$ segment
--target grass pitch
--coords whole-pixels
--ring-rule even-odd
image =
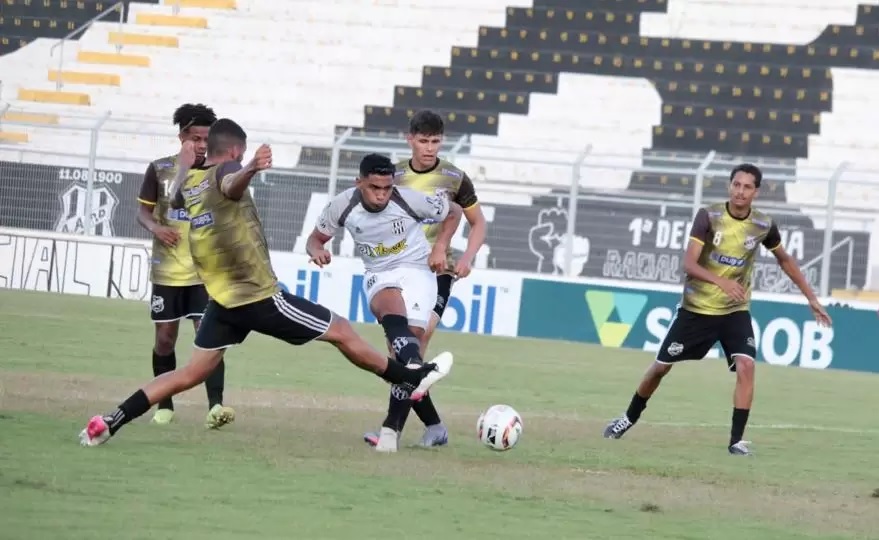
[[[145,303],[0,290],[0,539],[290,539],[407,538],[716,539],[878,538],[879,534],[879,480],[877,472],[876,376],[758,366],[757,398],[746,438],[753,441],[757,455],[749,460],[726,454],[733,379],[719,359],[676,367],[648,407],[639,425],[618,442],[601,439],[603,424],[623,410],[651,357],[645,353],[566,343],[441,333],[434,340],[433,354],[447,348],[456,354],[455,369],[432,393],[451,430],[451,446],[437,450],[411,449],[422,429],[412,414],[398,455],[378,455],[361,443],[361,433],[381,423],[388,387],[373,375],[354,369],[326,344],[296,348],[256,335],[227,355],[227,403],[239,413],[235,424],[211,433],[202,428],[206,407],[203,385],[177,398],[177,422],[165,428],[148,424],[151,413],[127,426],[104,447],[80,449],[75,436],[91,415],[110,410],[150,377],[151,328]],[[480,411],[493,403],[510,403],[524,416],[524,436],[515,450],[497,454],[477,444],[474,424]],[[188,357],[192,329],[182,331],[177,355],[181,363]],[[379,348],[383,342],[378,326],[359,327]]]

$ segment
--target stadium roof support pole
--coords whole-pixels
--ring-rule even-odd
[[[11,104],[7,103],[5,104],[0,104],[0,124],[2,124],[2,119],[7,110],[11,107]]]
[[[820,295],[827,298],[830,294],[830,289],[831,253],[833,249],[833,230],[837,188],[838,183],[841,177],[849,166],[849,162],[842,162],[834,171],[828,181],[827,206],[822,251],[820,286]]]
[[[85,201],[86,219],[84,230],[85,235],[90,236],[94,236],[93,201],[93,195],[94,183],[96,172],[96,158],[99,132],[111,115],[111,111],[106,111],[101,117],[97,119],[91,129],[87,186]]]
[[[692,214],[692,219],[695,219],[696,214],[702,205],[704,186],[704,176],[706,171],[715,158],[716,154],[716,150],[711,150],[700,164],[696,172],[695,179]]]
[[[328,185],[328,194],[329,198],[335,197],[336,193],[338,180],[339,164],[341,148],[351,136],[353,132],[353,128],[349,127],[335,140],[332,149]]]
[[[572,168],[572,173],[568,205],[568,217],[566,231],[566,237],[564,256],[564,265],[566,275],[571,276],[572,272],[573,244],[577,213],[577,207],[581,176],[581,169],[587,157],[591,152],[593,148],[591,144],[587,144],[577,156]]]

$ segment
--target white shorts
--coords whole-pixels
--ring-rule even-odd
[[[437,275],[427,268],[401,267],[390,270],[373,273],[368,271],[364,275],[364,290],[369,304],[376,293],[384,289],[393,288],[400,289],[407,311],[406,315],[410,326],[422,328],[427,328],[437,299]]]

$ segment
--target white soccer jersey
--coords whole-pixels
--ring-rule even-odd
[[[344,227],[352,236],[357,252],[363,260],[366,270],[370,272],[381,272],[403,266],[426,267],[431,250],[431,246],[425,235],[422,224],[444,221],[449,212],[449,200],[443,195],[427,196],[411,189],[397,186],[393,188],[388,206],[377,212],[371,211],[363,206],[360,192],[355,186],[335,196],[325,208],[317,221],[317,230],[328,236],[336,236]]]

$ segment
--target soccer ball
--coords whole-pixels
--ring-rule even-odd
[[[509,405],[498,404],[492,406],[481,414],[477,422],[477,437],[484,445],[493,450],[502,451],[512,449],[518,442],[523,430],[523,424],[519,413]]]

